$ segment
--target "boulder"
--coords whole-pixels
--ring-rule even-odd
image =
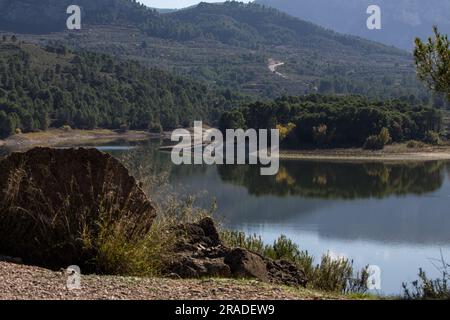
[[[231,248],[224,245],[221,241],[216,226],[211,218],[204,218],[200,222],[192,224],[184,224],[177,227],[174,231],[177,237],[177,241],[174,247],[175,252],[171,253],[166,265],[164,272],[169,275],[184,278],[220,277],[251,278],[257,279],[261,281],[296,286],[306,286],[307,280],[304,272],[296,266],[288,261],[267,259],[256,253],[242,248]]]
[[[2,176],[0,183],[0,254],[22,258],[24,262],[51,268],[67,267],[72,264],[84,265],[95,253],[85,249],[82,237],[94,239],[98,235],[100,222],[106,220],[112,224],[122,221],[121,227],[129,237],[147,232],[156,214],[156,210],[127,169],[116,159],[95,149],[62,149],[36,148],[24,153],[14,153],[0,162],[0,172]]]
[[[226,255],[224,262],[229,265],[233,275],[239,278],[255,278],[259,279],[263,281],[268,281],[269,278],[266,263],[262,257],[254,253],[244,249],[240,248],[236,248],[230,250]]]

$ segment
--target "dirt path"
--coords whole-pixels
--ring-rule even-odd
[[[275,70],[279,67],[284,65],[286,63],[278,61],[277,61],[271,58],[268,61],[268,67],[271,72],[274,73],[279,76],[286,79],[287,77],[281,73]]]
[[[127,299],[146,300],[209,299],[226,300],[287,300],[310,299],[342,299],[341,296],[326,294],[309,290],[274,286],[251,280],[231,280],[219,279],[197,280],[179,280],[160,278],[147,278],[100,276],[81,276],[81,290],[66,290],[66,276],[64,272],[56,272],[36,267],[20,265],[4,262],[0,262],[0,300],[11,299],[79,300],[104,299],[129,300]]]

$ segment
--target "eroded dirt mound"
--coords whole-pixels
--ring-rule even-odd
[[[24,153],[15,153],[0,162],[0,254],[23,258],[24,262],[52,268],[65,267],[71,264],[85,265],[94,254],[92,247],[86,251],[86,240],[98,237],[99,227],[102,223],[120,223],[125,233],[131,237],[139,233],[145,233],[156,215],[155,209],[126,168],[111,156],[94,149],[62,149],[36,148]]]

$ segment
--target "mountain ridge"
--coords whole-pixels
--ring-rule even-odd
[[[82,7],[82,30],[71,31],[65,30],[65,5],[72,2],[68,0],[45,0],[37,6],[34,0],[0,0],[0,15],[3,25],[14,20],[4,31],[20,31],[26,26],[38,34],[23,35],[28,40],[40,43],[56,40],[61,41],[74,48],[112,54],[124,59],[136,59],[148,66],[161,68],[206,82],[210,86],[267,98],[310,93],[360,94],[387,98],[413,95],[424,96],[426,92],[416,79],[412,56],[404,51],[360,38],[340,34],[290,16],[277,10],[258,5],[229,2],[218,4],[201,3],[194,7],[170,13],[162,14],[130,0],[77,0]],[[277,71],[286,77],[282,78],[269,70],[269,59],[285,62]],[[39,33],[38,26],[48,18],[47,27],[56,28],[54,32]],[[39,17],[29,13],[30,8],[43,8],[47,16]],[[31,21],[31,25],[14,26],[22,21]],[[55,12],[63,12],[57,18]],[[103,11],[107,3],[111,4]]]
[[[431,0],[427,1],[413,0],[398,0],[394,1],[380,0],[375,3],[369,0],[348,0],[344,1],[334,0],[256,0],[256,3],[281,10],[297,17],[343,33],[354,35],[410,51],[413,49],[415,37],[427,38],[431,32],[433,25],[438,25],[444,33],[450,33],[450,21],[444,13],[450,11],[450,0]],[[382,30],[369,30],[366,26],[366,21],[369,16],[366,12],[368,5],[378,5],[381,10]]]

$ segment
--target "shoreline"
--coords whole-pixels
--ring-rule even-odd
[[[280,160],[293,160],[339,162],[414,162],[450,160],[450,146],[427,146],[416,148],[408,148],[405,143],[386,146],[383,150],[375,151],[365,150],[361,148],[312,149],[302,150],[280,150]],[[62,129],[49,129],[51,130],[37,132],[14,135],[0,141],[0,148],[6,148],[12,151],[18,151],[39,146],[46,147],[53,147],[67,144],[75,146],[86,143],[103,143],[112,142],[117,140],[140,141],[163,138],[167,137],[167,133],[151,133],[144,131],[134,131],[120,132],[107,129],[80,130],[76,129],[66,130]]]
[[[280,160],[307,160],[342,162],[417,162],[446,160],[450,160],[450,146],[427,146],[420,148],[409,148],[404,144],[394,144],[386,147],[382,150],[376,151],[365,150],[361,148],[322,149],[306,150],[280,150]]]
[[[43,147],[52,147],[67,144],[71,144],[76,145],[85,143],[100,142],[111,142],[116,140],[141,141],[150,139],[163,137],[163,134],[155,134],[144,131],[135,131],[131,130],[126,132],[119,132],[107,129],[80,130],[76,129],[65,130],[61,129],[49,129],[51,130],[14,135],[0,141],[0,147],[7,148],[16,151],[40,146]]]

